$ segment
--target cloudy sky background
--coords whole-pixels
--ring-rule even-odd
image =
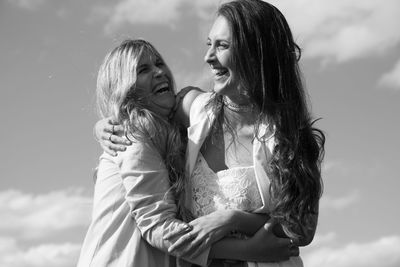
[[[90,218],[93,185],[92,174],[101,151],[92,134],[93,125],[97,119],[94,102],[94,91],[97,70],[105,54],[126,37],[143,37],[155,44],[174,72],[178,88],[188,85],[196,85],[206,89],[210,89],[209,70],[202,60],[206,49],[206,38],[219,0],[182,1],[178,0],[62,1],[58,0],[0,0],[0,147],[2,151],[0,157],[0,267],[66,267],[75,265]],[[274,0],[288,19],[296,39],[304,51],[301,63],[314,114],[322,119],[318,124],[327,134],[326,155],[323,173],[325,189],[321,202],[319,227],[313,243],[301,251],[306,266],[349,267],[400,267],[399,193],[400,103],[400,0]]]

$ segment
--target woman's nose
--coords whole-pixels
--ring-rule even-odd
[[[154,76],[156,77],[161,76],[164,72],[162,68],[155,66],[154,69]]]
[[[205,62],[210,64],[211,62],[215,60],[215,49],[211,46],[210,46],[207,51],[204,57],[204,60]]]

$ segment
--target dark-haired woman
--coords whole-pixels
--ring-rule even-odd
[[[186,171],[187,179],[186,206],[200,222],[192,223],[193,229],[176,242],[172,250],[184,253],[203,243],[213,243],[213,232],[204,234],[200,217],[221,210],[240,210],[265,216],[275,223],[274,232],[276,236],[289,238],[288,246],[306,246],[312,241],[316,228],[318,216],[318,205],[322,190],[320,167],[324,152],[324,144],[325,138],[322,132],[313,126],[313,121],[308,108],[298,63],[300,56],[300,50],[282,13],[272,5],[260,0],[236,0],[221,5],[207,40],[208,49],[205,58],[214,76],[214,87],[211,93],[202,93],[195,90],[182,94],[177,116],[181,122],[188,122],[188,137]],[[278,262],[279,266],[302,266],[301,258],[292,256],[288,261]],[[104,121],[97,125],[97,132],[100,137],[108,126],[104,126]],[[227,262],[214,261],[215,266]],[[240,232],[232,237],[242,238]],[[264,266],[275,266],[269,263]],[[222,221],[215,224],[223,225]],[[252,265],[261,263],[246,263]],[[238,254],[237,259],[242,260]]]

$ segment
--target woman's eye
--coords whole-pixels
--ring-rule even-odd
[[[162,61],[158,61],[157,63],[156,61],[156,66],[164,66],[164,62]]]
[[[222,49],[226,49],[229,48],[229,45],[225,43],[220,43],[219,45],[218,43],[218,48]]]
[[[144,73],[149,69],[146,67],[143,67],[139,68],[138,72],[137,73],[139,74]]]

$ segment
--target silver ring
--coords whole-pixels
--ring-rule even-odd
[[[112,132],[111,132],[113,135],[114,131],[114,125],[112,125]]]
[[[193,228],[193,226],[189,224],[187,224],[184,226],[184,230],[187,231],[191,231]]]
[[[114,133],[110,133],[110,135],[108,139],[111,143],[112,142],[111,138],[113,134]]]
[[[293,239],[290,239],[290,247],[293,247],[294,245],[294,243]]]

